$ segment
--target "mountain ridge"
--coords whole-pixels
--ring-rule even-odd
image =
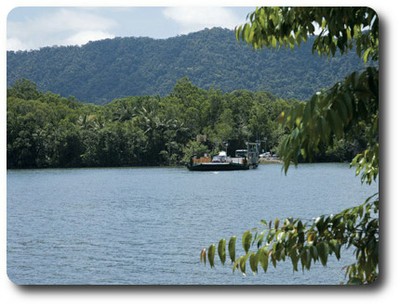
[[[164,39],[156,39],[145,37],[120,37],[90,42],[82,46],[45,47],[38,50],[28,51],[7,51],[7,86],[10,87],[18,79],[25,78],[35,82],[40,90],[53,92],[65,96],[74,96],[79,100],[99,104],[103,104],[118,98],[129,96],[156,95],[164,96],[170,93],[178,80],[187,77],[196,86],[206,89],[213,87],[228,92],[239,89],[245,89],[255,91],[266,91],[283,98],[307,99],[318,90],[331,86],[353,71],[362,69],[364,65],[354,52],[328,59],[311,54],[312,39],[294,49],[272,49],[254,50],[249,46],[236,40],[234,32],[227,29],[214,28]]]

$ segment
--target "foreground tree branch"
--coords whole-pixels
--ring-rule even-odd
[[[300,160],[312,161],[314,155],[318,153],[324,145],[332,145],[333,141],[347,138],[361,130],[365,133],[366,149],[356,153],[351,163],[357,175],[361,174],[361,182],[369,184],[376,180],[379,174],[379,70],[375,62],[379,61],[379,26],[377,13],[369,8],[321,8],[261,7],[248,15],[249,22],[236,28],[236,36],[257,48],[268,47],[295,47],[308,39],[310,35],[318,35],[313,45],[312,51],[332,58],[338,51],[342,54],[355,47],[360,58],[372,65],[361,72],[354,72],[328,90],[316,93],[309,101],[297,104],[279,116],[279,121],[288,133],[281,143],[279,153],[284,163],[283,168],[286,174],[291,164],[297,165]],[[367,284],[375,281],[379,273],[379,194],[374,194],[362,204],[345,210],[340,213],[320,216],[311,222],[293,218],[271,221],[261,220],[263,227],[244,232],[241,238],[243,255],[236,256],[236,236],[231,237],[227,248],[225,239],[219,240],[218,247],[214,244],[200,252],[200,261],[214,268],[216,251],[222,264],[226,262],[226,254],[228,250],[233,270],[239,270],[244,274],[248,265],[253,273],[257,273],[260,266],[266,273],[271,263],[275,268],[279,261],[291,260],[294,271],[298,271],[299,264],[303,270],[309,270],[312,264],[318,262],[325,266],[330,255],[334,255],[340,261],[342,248],[351,248],[354,252],[354,263],[346,267],[347,284]],[[320,34],[315,34],[316,28],[320,28]]]

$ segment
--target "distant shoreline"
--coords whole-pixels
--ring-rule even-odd
[[[259,164],[281,164],[284,162],[279,159],[274,159],[260,158],[259,160]]]
[[[66,169],[64,170],[71,169],[94,169],[117,168],[186,168],[186,165],[181,163],[182,164],[170,165],[136,165],[114,166],[91,166],[69,167],[36,167],[28,168],[30,167],[24,168],[6,168],[6,171],[11,170],[59,170]],[[259,165],[278,164],[283,164],[283,161],[279,159],[271,159],[259,158]],[[300,162],[299,165],[304,164],[324,164],[339,163],[337,164],[350,163],[346,161],[324,161],[322,162],[318,162],[306,163]]]

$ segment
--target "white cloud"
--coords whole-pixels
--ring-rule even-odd
[[[43,46],[64,45],[80,45],[92,40],[114,37],[111,31],[116,25],[116,21],[101,16],[89,11],[81,9],[68,9],[62,8],[60,9],[53,9],[47,10],[47,14],[43,14],[32,18],[28,17],[22,20],[8,22],[7,45],[7,50],[19,50],[36,49]]]
[[[180,28],[181,34],[185,34],[196,31],[201,30],[205,28],[220,27],[232,29],[237,25],[243,22],[242,18],[240,18],[227,8],[215,7],[169,7],[164,9],[163,13],[165,17],[177,23]]]
[[[45,46],[66,45],[81,45],[91,41],[119,36],[147,36],[157,38],[165,38],[197,31],[205,28],[220,27],[233,29],[237,25],[244,22],[243,12],[233,7],[169,7],[165,8],[157,7],[124,7],[120,8],[82,7],[33,7],[29,8],[16,8],[8,15],[7,30],[7,50],[23,50],[38,49]]]
[[[20,50],[25,50],[30,48],[27,46],[17,38],[8,38],[7,41],[7,50],[11,50],[15,51]]]
[[[101,31],[81,31],[64,40],[67,45],[82,45],[90,41],[103,40],[101,39],[114,38],[115,36],[116,35],[107,32]]]

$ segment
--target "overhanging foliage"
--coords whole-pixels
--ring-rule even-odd
[[[242,236],[243,255],[236,257],[235,241],[236,237],[231,238],[228,250],[233,264],[233,269],[245,273],[247,263],[255,274],[260,266],[266,272],[270,263],[274,266],[280,261],[291,259],[293,270],[297,272],[299,263],[303,269],[309,270],[312,263],[319,261],[325,266],[329,256],[334,254],[339,261],[342,247],[354,248],[355,262],[346,268],[347,284],[363,284],[375,282],[379,273],[379,196],[375,195],[366,200],[364,204],[344,210],[338,214],[318,217],[310,225],[300,219],[286,218],[281,226],[278,218],[273,222],[262,221],[264,228],[245,232]],[[280,155],[284,162],[283,168],[285,173],[293,162],[296,166],[300,159],[311,160],[326,145],[332,144],[336,140],[353,138],[356,133],[365,133],[366,149],[355,154],[351,163],[356,169],[356,175],[361,174],[361,181],[370,184],[378,178],[379,171],[379,71],[375,64],[361,72],[355,71],[328,90],[318,92],[307,102],[294,105],[291,109],[282,112],[279,119],[289,135],[281,142]],[[320,31],[313,44],[313,52],[334,58],[338,49],[342,55],[355,47],[357,53],[366,63],[379,61],[379,26],[377,14],[369,8],[289,7],[262,7],[249,14],[249,22],[236,28],[236,36],[250,44],[255,48],[270,47],[294,47],[308,40],[318,27]],[[215,247],[201,250],[200,260],[206,264],[205,253],[209,257],[210,267],[214,266]],[[226,261],[218,252],[221,262]],[[249,248],[256,245],[256,252]]]

